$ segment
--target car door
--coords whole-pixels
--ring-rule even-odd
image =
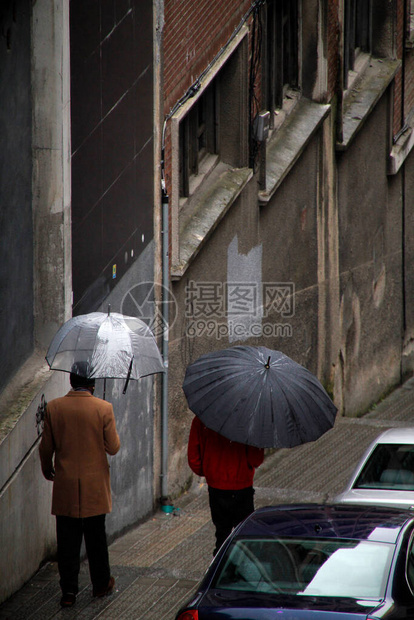
[[[414,525],[412,522],[410,528],[406,533],[400,548],[393,575],[392,596],[395,604],[390,615],[385,614],[383,618],[414,618]]]

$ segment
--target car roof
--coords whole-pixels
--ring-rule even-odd
[[[396,428],[389,429],[385,431],[376,438],[373,442],[373,444],[382,443],[396,443],[407,444],[414,443],[414,427],[402,427]]]
[[[406,510],[384,507],[338,504],[334,505],[303,504],[299,505],[271,506],[259,509],[252,513],[235,532],[235,538],[249,536],[311,538],[337,538],[359,540],[374,540],[380,542],[396,543],[399,534],[407,522],[414,520],[414,514]]]

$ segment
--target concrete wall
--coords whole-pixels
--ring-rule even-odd
[[[156,459],[154,444],[158,442],[154,435],[154,404],[157,376],[145,377],[138,381],[130,381],[126,394],[122,394],[124,386],[124,380],[106,380],[106,399],[113,404],[117,427],[121,442],[121,448],[117,455],[111,458],[111,481],[113,496],[113,509],[107,520],[107,528],[108,536],[113,537],[151,513],[160,497],[159,480],[154,479],[154,471],[158,464]],[[143,287],[151,293],[154,276],[154,244],[152,241],[131,267],[105,301],[100,310],[105,312],[109,303],[112,311],[132,314],[132,305],[135,311],[133,315],[150,321],[150,316],[140,316],[135,305],[131,300]],[[103,394],[103,380],[98,380],[95,394],[101,398]],[[142,313],[154,312],[152,296]],[[144,287],[144,283],[148,283],[148,288]]]
[[[348,150],[338,158],[339,263],[340,267],[341,313],[341,345],[340,354],[344,410],[349,415],[354,415],[381,397],[386,390],[399,382],[403,327],[402,246],[402,205],[400,176],[387,177],[386,171],[388,142],[388,127],[389,93],[387,93],[373,111],[363,129]]]
[[[38,451],[39,440],[36,423],[36,413],[43,393],[47,401],[63,394],[69,389],[67,373],[50,373],[50,377],[36,394],[17,424],[0,445],[0,539],[2,543],[2,552],[0,556],[0,603],[18,589],[34,574],[46,557],[52,557],[56,550],[55,534],[55,520],[50,513],[52,484],[44,479],[41,472]]]
[[[403,205],[403,234],[402,238],[403,250],[404,303],[403,312],[404,334],[404,346],[402,362],[402,371],[404,376],[410,376],[414,368],[414,153],[411,153],[407,159],[400,173]]]
[[[324,366],[321,374],[329,376],[335,359],[330,359],[330,348],[324,344],[329,339],[330,323],[320,321],[320,261],[326,259],[320,249],[320,235],[329,235],[328,230],[320,225],[319,185],[320,181],[319,153],[322,146],[323,132],[319,131],[304,151],[291,172],[268,205],[259,207],[257,199],[257,186],[255,177],[231,208],[180,282],[174,283],[172,289],[178,309],[178,317],[171,331],[170,366],[170,460],[169,464],[171,492],[186,484],[190,473],[186,460],[186,442],[192,417],[181,389],[186,366],[207,351],[240,344],[259,345],[282,351],[315,373],[319,371],[319,349],[324,345]],[[255,315],[229,317],[219,311],[209,313],[198,312],[195,304],[192,309],[186,301],[186,288],[193,282],[202,286],[218,284],[216,302],[223,310],[230,300],[226,296],[225,283],[248,287],[257,294]],[[289,282],[294,292],[294,307],[289,317],[284,316],[274,308],[268,312],[261,305],[265,302],[261,297],[264,286]],[[240,331],[234,332],[235,325],[240,326]]]
[[[67,373],[49,370],[47,364],[33,366],[28,376],[38,374],[37,387],[26,405],[23,401],[29,398],[24,391],[18,393],[24,411],[10,433],[6,434],[0,445],[0,539],[2,543],[2,552],[0,556],[0,603],[23,585],[36,571],[45,560],[53,558],[56,552],[55,520],[51,513],[51,498],[52,484],[44,479],[41,473],[38,445],[39,441],[36,423],[36,413],[43,393],[47,401],[65,394],[70,388]],[[160,488],[159,480],[154,480],[154,469],[157,464],[154,448],[154,401],[157,378],[147,377],[137,381],[131,381],[126,394],[122,393],[125,383],[121,380],[107,380],[105,399],[113,404],[121,446],[117,455],[109,457],[113,500],[113,509],[107,520],[107,532],[109,541],[152,512],[159,498]],[[129,294],[139,284],[153,281],[153,244],[149,244],[142,257],[137,260],[108,298],[112,311],[121,311]],[[104,386],[103,380],[98,380],[95,394],[102,398]]]
[[[0,603],[21,586],[38,568],[41,563],[55,553],[55,523],[50,514],[52,485],[43,479],[40,469],[35,415],[42,394],[49,400],[65,393],[69,388],[67,373],[49,372],[44,363],[44,355],[52,337],[60,325],[70,317],[72,308],[71,245],[71,169],[69,32],[69,1],[39,0],[33,3],[16,2],[17,21],[9,20],[21,55],[15,58],[8,50],[0,54],[0,66],[11,76],[8,82],[0,81],[5,103],[0,121],[9,142],[10,159],[0,158],[4,194],[9,199],[0,209],[3,261],[0,313],[8,311],[8,318],[1,316],[5,333],[2,337],[2,372],[18,371],[14,381],[0,394],[0,536],[3,546],[0,562]],[[111,539],[150,513],[156,504],[160,491],[160,482],[153,470],[159,471],[159,453],[154,447],[154,406],[156,379],[150,377],[130,382],[126,395],[122,395],[123,381],[107,381],[106,398],[113,403],[122,446],[117,456],[110,459],[113,494],[113,511],[107,522],[108,535]],[[99,309],[126,312],[125,300],[132,288],[143,283],[153,284],[155,246],[152,240],[152,175],[153,149],[151,136],[152,118],[152,67],[141,67],[143,75],[139,87],[142,100],[148,102],[145,121],[142,106],[138,108],[141,131],[135,167],[142,164],[143,152],[149,167],[146,175],[140,173],[145,182],[145,191],[129,196],[128,208],[146,228],[137,232],[140,247],[126,259],[121,248],[122,267],[118,272],[110,294]],[[140,38],[140,45],[149,45],[149,51],[141,60],[147,62],[151,55],[152,2],[147,2],[146,27],[147,38]],[[142,317],[151,322],[154,305],[150,296]],[[38,349],[23,372],[19,365],[31,352],[35,340]],[[103,380],[97,385],[97,396],[103,396]],[[30,86],[34,102],[32,119],[30,104]],[[8,246],[2,241],[7,234]],[[132,101],[132,114],[137,111]],[[120,217],[115,207],[113,215]],[[10,359],[14,365],[7,369]]]
[[[32,7],[32,77],[33,117],[32,125],[33,145],[33,182],[34,270],[34,293],[35,341],[38,347],[46,349],[59,326],[70,317],[72,300],[70,211],[71,195],[70,152],[70,77],[69,54],[69,0],[57,3],[52,0],[38,0]]]
[[[334,152],[335,116],[333,112],[313,137],[268,205],[258,207],[255,178],[226,215],[180,281],[172,285],[179,316],[172,329],[170,376],[170,467],[172,492],[189,483],[190,471],[186,462],[186,445],[192,414],[188,409],[181,388],[186,366],[204,352],[243,343],[268,346],[282,351],[317,374],[334,397],[341,414],[353,416],[361,413],[401,381],[402,337],[405,328],[411,334],[406,347],[407,373],[412,372],[412,312],[405,296],[412,298],[410,276],[412,269],[411,200],[412,184],[406,172],[404,248],[403,241],[403,175],[387,176],[389,107],[392,94],[390,89],[380,100],[346,152]],[[294,309],[291,317],[285,318],[275,312],[268,314],[258,311],[255,319],[263,328],[266,324],[290,326],[290,331],[279,331],[269,336],[263,331],[256,337],[234,337],[229,330],[218,332],[218,325],[229,320],[224,316],[200,314],[194,322],[187,301],[186,287],[194,284],[217,283],[224,286],[226,282],[252,282],[260,289],[264,283],[291,283],[294,293]],[[406,292],[403,286],[404,275],[407,283]],[[214,328],[208,329],[209,317]]]
[[[30,37],[31,20],[30,11],[31,2],[27,0],[6,1],[0,6],[0,24],[2,35],[0,42],[0,101],[0,130],[2,153],[0,160],[0,340],[2,344],[2,354],[0,358],[0,392],[18,368],[31,353],[33,346],[33,233],[31,200],[32,196],[31,125],[31,98],[30,75],[31,56]]]

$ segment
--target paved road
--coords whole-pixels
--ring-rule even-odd
[[[206,484],[196,479],[191,490],[175,502],[176,514],[158,512],[145,522],[114,542],[109,548],[112,572],[116,579],[116,590],[113,595],[104,599],[92,599],[86,562],[81,566],[80,589],[75,608],[62,610],[59,606],[60,593],[56,563],[48,563],[18,592],[0,606],[0,618],[14,620],[37,620],[80,618],[84,620],[141,620],[172,620],[181,603],[185,601],[205,571],[210,561],[214,544],[214,529],[210,521]],[[406,384],[394,392],[371,412],[359,419],[338,418],[334,428],[314,443],[289,450],[279,450],[267,455],[265,462],[255,475],[256,506],[285,503],[329,501],[342,490],[356,463],[371,440],[388,427],[414,425],[414,379],[410,379]]]

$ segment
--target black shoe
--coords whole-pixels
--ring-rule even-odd
[[[62,597],[60,601],[60,605],[65,608],[67,607],[71,607],[75,604],[76,600],[76,594],[70,593],[63,593]]]
[[[96,597],[103,597],[112,593],[115,585],[115,581],[114,577],[111,576],[109,581],[106,587],[100,589],[96,588],[93,588],[93,596]]]

